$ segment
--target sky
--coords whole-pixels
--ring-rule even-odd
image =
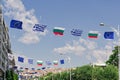
[[[59,64],[58,67],[64,68],[65,67],[77,67],[88,64],[93,63],[104,63],[109,57],[109,55],[111,55],[115,45],[118,45],[119,38],[117,29],[120,21],[120,16],[119,18],[120,13],[119,6],[120,0],[2,0],[3,14],[4,19],[9,29],[9,33],[11,45],[11,48],[15,57],[17,66],[28,67],[32,67],[39,68],[36,64],[36,60],[42,60],[43,62],[47,61],[51,61],[63,59],[65,60],[65,64],[63,65]],[[12,19],[19,20],[23,22],[23,26],[22,24],[23,29],[22,30],[11,28],[10,27],[10,22]],[[40,24],[47,25],[47,26],[44,32],[34,32],[32,29],[35,24]],[[61,27],[65,28],[64,35],[62,36],[54,36],[53,31],[54,27]],[[28,64],[27,62],[21,63],[16,60],[18,56],[23,56],[26,60],[30,58],[34,59],[34,64],[32,65]],[[113,40],[108,40],[104,39],[104,32],[107,31],[115,31],[115,36]],[[98,31],[99,35],[97,39],[92,39],[88,38],[88,35],[89,31]],[[79,29],[83,31],[83,32],[81,36],[72,36],[70,31],[73,29]],[[99,24],[104,22],[105,26],[100,26]],[[70,57],[70,62],[69,64],[68,57]],[[46,66],[44,62],[43,66]],[[64,55],[59,55],[62,53]],[[55,66],[50,66],[53,67]]]

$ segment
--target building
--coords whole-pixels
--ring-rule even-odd
[[[12,61],[9,61],[8,57],[8,53],[12,54],[11,48],[10,41],[8,33],[8,27],[6,25],[2,15],[2,8],[0,5],[0,80],[5,80],[5,77],[6,71],[8,68],[9,62],[11,62],[12,64]],[[14,64],[14,61],[13,63]]]
[[[26,69],[21,71],[19,71],[19,76],[22,76],[20,77],[21,79],[22,80],[28,79],[26,80],[28,80],[32,78],[39,77],[37,78],[47,75],[49,73],[53,73],[54,74],[63,72],[68,70],[69,69],[61,68],[50,68],[41,70],[40,69],[36,70],[31,70],[27,69],[26,71]]]

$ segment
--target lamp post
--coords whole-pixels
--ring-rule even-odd
[[[68,62],[70,66],[70,80],[71,80],[71,60],[70,56],[68,56],[66,55]],[[65,55],[62,53],[60,53],[60,55]]]
[[[118,74],[119,78],[118,80],[120,80],[120,50],[119,46],[120,46],[119,42],[120,36],[120,31],[119,24],[117,30],[114,30],[116,29],[111,26],[109,27],[112,28],[114,31],[114,33],[115,31],[118,36],[118,70],[119,76]],[[107,26],[103,23],[100,23],[100,26]]]

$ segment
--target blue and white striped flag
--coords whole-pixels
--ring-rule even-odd
[[[28,63],[30,64],[33,64],[33,59],[28,59]]]
[[[77,36],[81,36],[81,35],[83,31],[79,29],[72,29],[71,32],[72,35]]]
[[[44,31],[47,26],[48,25],[44,25],[36,24],[33,26],[33,31],[37,31],[44,32]]]
[[[46,61],[46,64],[49,66],[53,64],[49,61]]]

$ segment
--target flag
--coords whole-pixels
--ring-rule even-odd
[[[64,60],[60,60],[60,63],[63,64],[64,64]]]
[[[37,63],[38,66],[42,66],[43,62],[43,61],[38,60]]]
[[[20,69],[23,69],[23,67],[20,67]]]
[[[96,31],[91,31],[88,33],[88,37],[91,38],[98,38],[98,32]]]
[[[14,59],[14,55],[9,53],[8,54],[8,59],[12,61]]]
[[[114,39],[114,32],[105,32],[104,34],[104,38],[107,39]]]
[[[12,68],[16,70],[18,67],[19,66],[15,66]]]
[[[25,70],[28,70],[30,68],[25,68]]]
[[[42,70],[46,69],[46,67],[42,67]]]
[[[31,68],[31,70],[35,70],[35,68]]]
[[[62,36],[64,32],[65,28],[60,27],[56,27],[53,29],[53,33],[56,35],[61,35]]]
[[[78,29],[72,29],[71,32],[72,35],[77,36],[81,36],[81,35],[83,31]]]
[[[49,66],[53,64],[49,61],[46,61],[46,64]]]
[[[22,57],[18,57],[18,61],[20,62],[24,62],[24,58]]]
[[[41,70],[39,67],[37,70]]]
[[[44,32],[44,31],[47,26],[48,25],[44,25],[36,24],[33,26],[33,31],[39,31]]]
[[[22,29],[22,21],[15,20],[11,20],[10,25],[11,29],[12,28]]]
[[[28,59],[28,63],[30,64],[33,64],[33,59]]]
[[[34,74],[37,74],[39,72],[34,72]]]
[[[53,63],[55,66],[58,65],[58,61],[53,61]]]

